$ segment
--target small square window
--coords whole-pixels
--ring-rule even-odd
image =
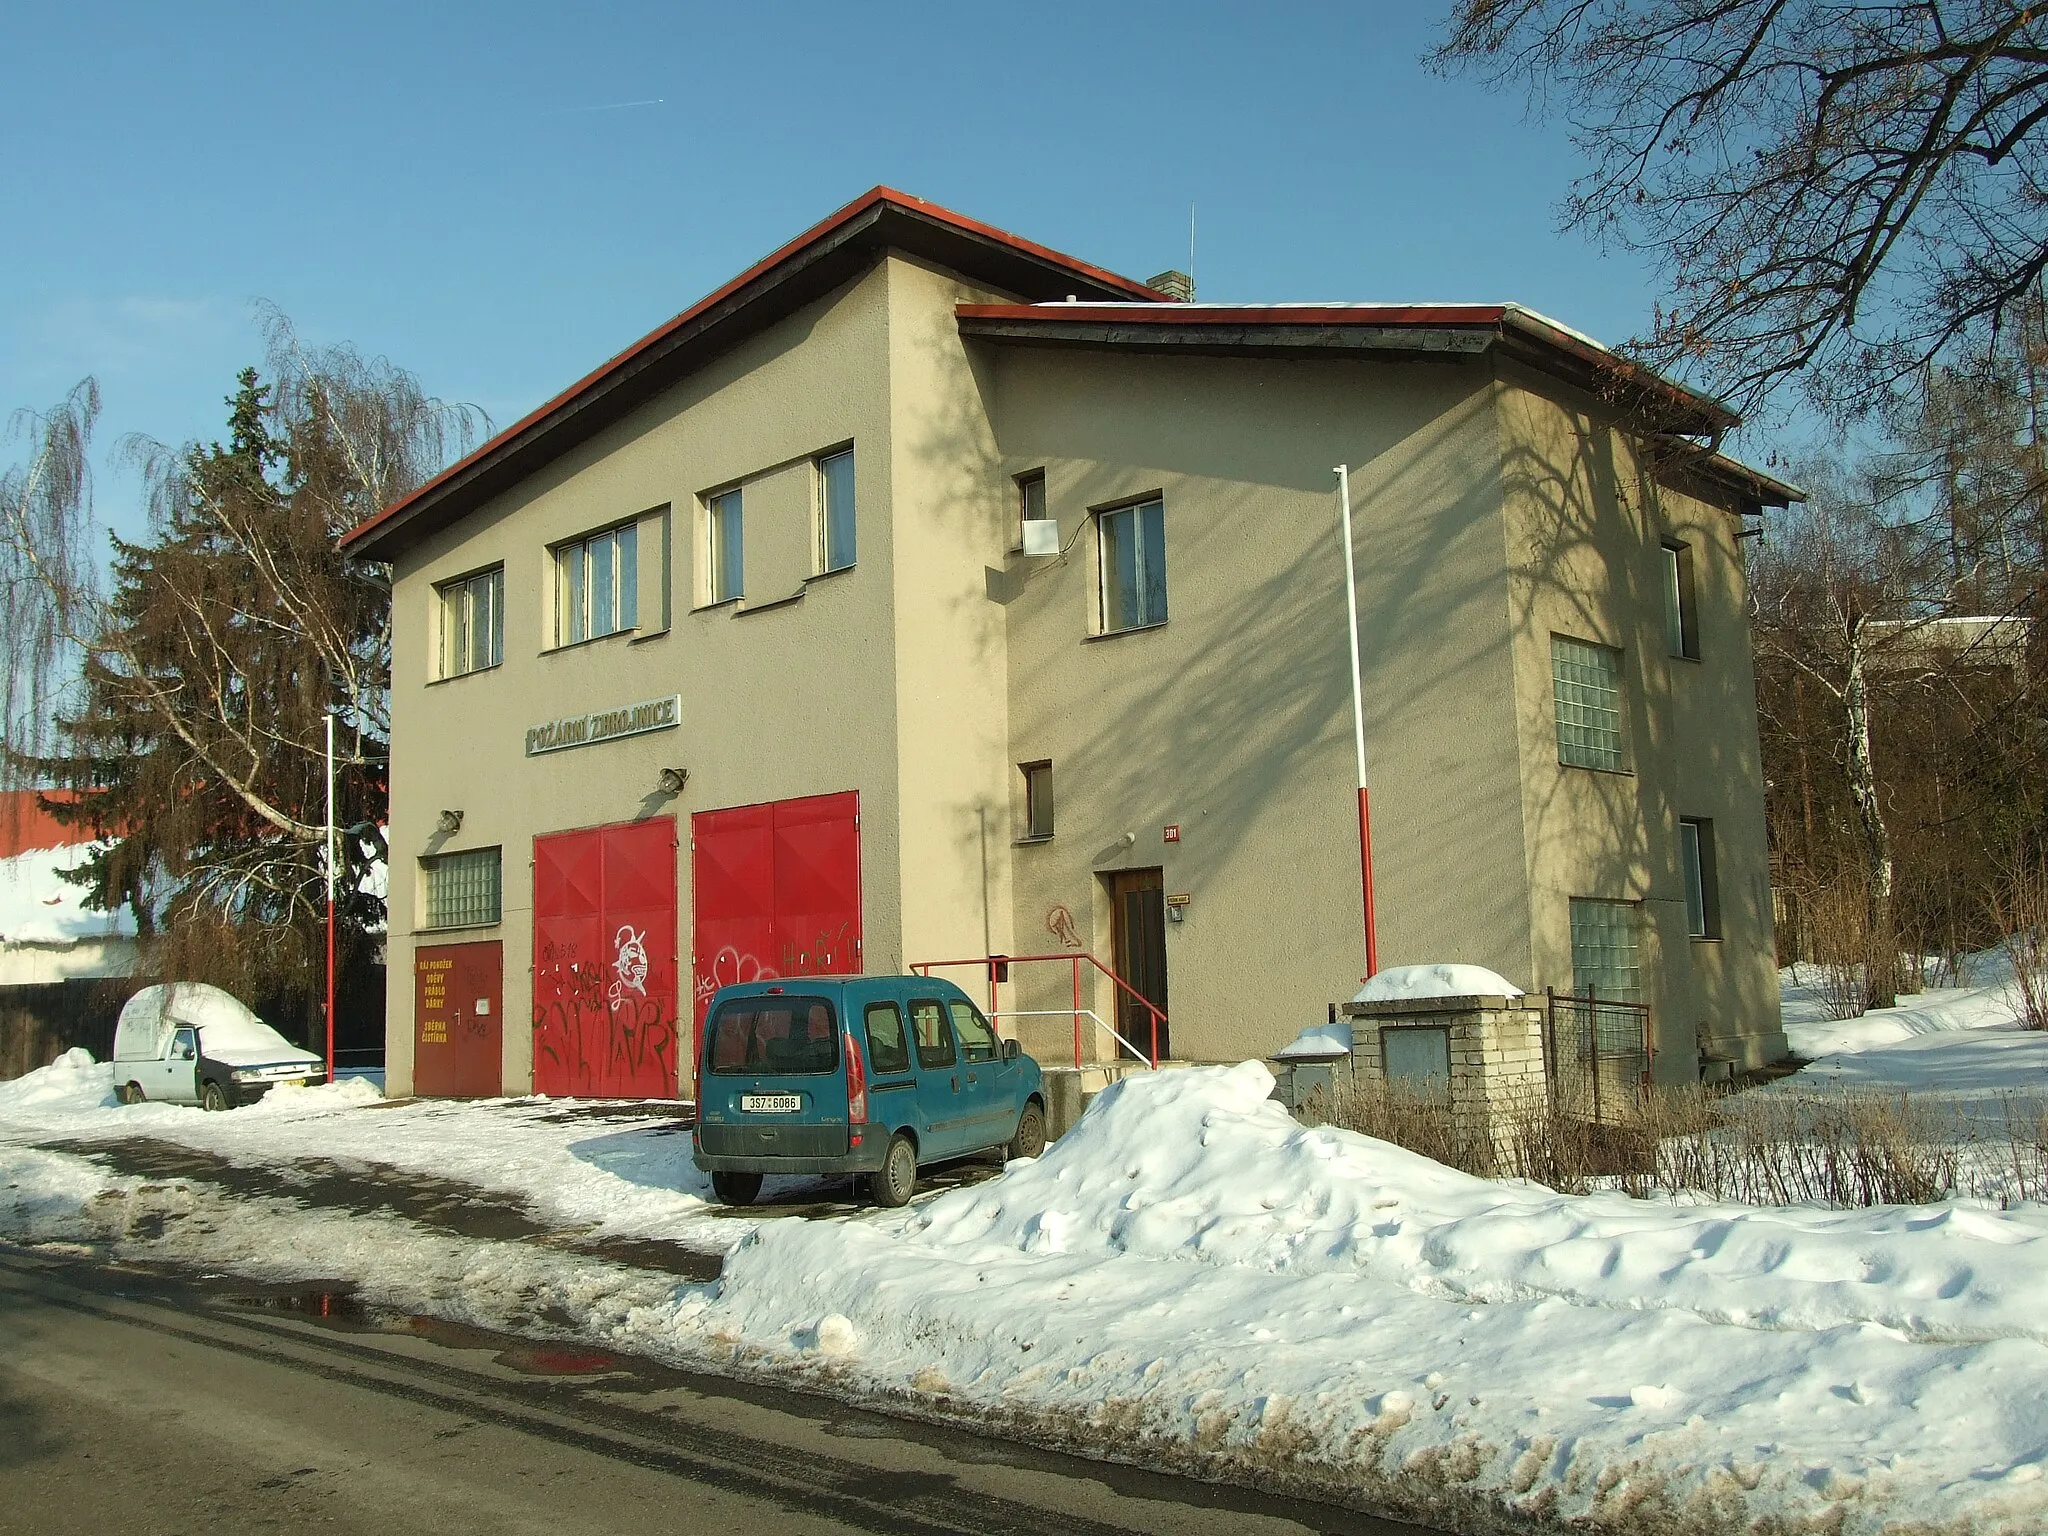
[[[709,497],[706,501],[707,600],[712,604],[740,598],[744,591],[744,541],[742,493],[738,487]]]
[[[496,847],[421,858],[422,930],[491,925],[501,921],[501,850]]]
[[[1051,838],[1054,834],[1054,809],[1052,763],[1046,760],[1019,765],[1024,781],[1025,805],[1024,836],[1029,839]]]
[[[502,662],[503,628],[503,566],[437,587],[440,615],[439,677],[449,678],[497,666]]]
[[[1693,558],[1690,545],[1674,542],[1662,546],[1664,589],[1668,654],[1674,657],[1697,660],[1700,656],[1695,595]]]
[[[1109,633],[1160,624],[1167,620],[1166,559],[1164,545],[1163,502],[1154,500],[1097,514],[1101,568],[1102,632]]]
[[[851,448],[821,458],[816,462],[819,500],[819,572],[830,572],[850,568],[856,561],[854,455]]]
[[[1620,771],[1626,766],[1621,706],[1621,652],[1561,635],[1552,636],[1554,693],[1559,760],[1566,765]]]
[[[1024,524],[1044,521],[1048,517],[1045,473],[1041,468],[1016,477],[1018,518],[1019,524],[1014,546],[1021,549],[1024,544]]]
[[[637,523],[627,523],[555,548],[556,646],[568,645],[633,629],[637,622]]]
[[[1718,938],[1721,932],[1715,851],[1712,820],[1703,818],[1682,818],[1679,823],[1681,876],[1686,904],[1689,935],[1695,938]]]

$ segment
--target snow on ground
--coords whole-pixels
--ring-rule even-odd
[[[744,1235],[744,1224],[705,1216],[710,1184],[691,1164],[688,1137],[673,1133],[676,1118],[658,1111],[592,1120],[572,1101],[542,1099],[471,1102],[424,1100],[386,1104],[377,1085],[357,1075],[312,1088],[276,1087],[254,1104],[220,1115],[166,1102],[119,1106],[113,1096],[112,1068],[75,1049],[52,1066],[0,1085],[0,1141],[62,1137],[87,1142],[142,1136],[188,1146],[256,1167],[288,1158],[316,1158],[363,1167],[381,1166],[457,1182],[518,1199],[541,1221],[603,1237],[663,1236],[720,1250]]]
[[[1299,1126],[1266,1097],[1271,1079],[1258,1064],[1133,1076],[1101,1096],[1070,1135],[996,1179],[893,1212],[829,1221],[706,1218],[684,1139],[629,1120],[596,1124],[547,1101],[383,1106],[354,1084],[282,1093],[224,1116],[160,1105],[111,1108],[106,1071],[72,1059],[0,1089],[0,1234],[279,1278],[355,1279],[370,1301],[497,1326],[559,1331],[689,1365],[775,1377],[1107,1455],[1347,1500],[1467,1530],[1582,1518],[1620,1531],[1817,1530],[2039,1530],[2047,1523],[2048,1211],[1948,1205],[1846,1212],[1681,1205],[1478,1181],[1352,1132]],[[531,1243],[461,1239],[399,1219],[307,1210],[287,1198],[234,1198],[202,1184],[124,1178],[30,1142],[134,1135],[177,1141],[250,1163],[315,1156],[397,1165],[516,1195],[551,1222],[677,1237],[716,1230],[732,1247],[721,1282],[704,1286]]]
[[[1811,966],[1794,966],[1779,972],[1785,1034],[1794,1054],[1808,1060],[1892,1045],[1921,1036],[2015,1025],[2021,1013],[2008,959],[1996,949],[1965,957],[1961,963],[1967,986],[1930,989],[1903,997],[1898,1005],[1845,1020],[1830,1019],[1822,988]]]

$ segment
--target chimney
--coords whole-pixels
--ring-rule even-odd
[[[1190,275],[1177,269],[1170,269],[1145,280],[1147,286],[1163,293],[1175,302],[1190,303],[1194,302],[1194,285]]]

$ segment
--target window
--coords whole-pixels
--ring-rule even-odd
[[[1553,673],[1559,760],[1566,765],[1619,771],[1625,768],[1621,707],[1621,652],[1561,635],[1553,635]]]
[[[172,1060],[186,1061],[196,1059],[198,1052],[198,1038],[195,1028],[186,1027],[175,1030],[169,1055]]]
[[[1383,1069],[1388,1080],[1424,1097],[1438,1099],[1448,1097],[1451,1061],[1449,1028],[1425,1026],[1382,1027],[1380,1034]]]
[[[1097,514],[1101,563],[1102,632],[1109,633],[1165,623],[1167,616],[1166,574],[1162,501],[1153,501]]]
[[[556,645],[567,645],[633,629],[637,622],[637,524],[628,523],[555,549],[556,595]]]
[[[433,929],[491,925],[501,921],[501,864],[499,848],[491,848],[421,858],[423,929]]]
[[[993,1061],[1001,1057],[1001,1046],[992,1027],[972,1004],[954,1000],[948,1006],[955,1033],[959,1041],[962,1059],[969,1064]]]
[[[716,604],[741,598],[744,588],[744,551],[741,489],[735,488],[709,497],[706,502],[707,601]]]
[[[1638,934],[1639,917],[1636,903],[1594,899],[1572,898],[1569,903],[1574,993],[1633,1004],[1642,1000]]]
[[[909,1071],[910,1065],[909,1048],[906,1040],[901,1014],[895,1002],[877,1002],[868,1005],[864,1014],[871,1069],[877,1075]]]
[[[503,566],[439,586],[440,624],[440,676],[446,679],[499,665],[502,661],[503,599]]]
[[[1052,763],[1047,760],[1020,765],[1025,788],[1025,823],[1024,838],[1029,839],[1046,839],[1054,835],[1054,811]]]
[[[1045,472],[1041,469],[1017,477],[1019,528],[1016,541],[1017,548],[1023,548],[1023,524],[1044,520],[1048,517],[1047,508]]]
[[[824,998],[777,997],[732,999],[722,1006],[710,1025],[709,1063],[713,1074],[818,1075],[838,1069],[838,1036],[833,1008]]]
[[[821,458],[816,463],[819,504],[820,572],[831,572],[852,567],[856,558],[854,455],[850,448]]]
[[[1662,549],[1668,654],[1674,657],[1698,660],[1699,654],[1692,554],[1690,547],[1682,543],[1666,543]]]
[[[1681,873],[1685,896],[1689,934],[1695,938],[1720,938],[1720,920],[1712,821],[1704,818],[1682,818],[1679,824]]]
[[[942,1009],[936,1001],[913,1001],[909,1004],[919,1066],[925,1069],[951,1068],[955,1061],[954,1042]]]

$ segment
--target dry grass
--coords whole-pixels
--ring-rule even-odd
[[[1322,1120],[1389,1141],[1480,1177],[1524,1177],[1567,1194],[1615,1188],[1634,1196],[1676,1195],[1753,1205],[1813,1204],[1837,1208],[1926,1203],[1958,1195],[2008,1202],[2048,1197],[2048,1108],[2036,1099],[2007,1094],[1991,1119],[1895,1093],[1850,1092],[1714,1094],[1698,1087],[1653,1089],[1633,1113],[1614,1123],[1595,1123],[1583,1108],[1534,1095],[1487,1122],[1394,1083],[1362,1082],[1337,1092]]]
[[[1990,901],[1992,917],[2002,937],[2002,946],[2010,962],[2021,1005],[2021,1021],[2027,1029],[2048,1029],[2048,867],[2038,864],[2018,866],[2006,879]]]

